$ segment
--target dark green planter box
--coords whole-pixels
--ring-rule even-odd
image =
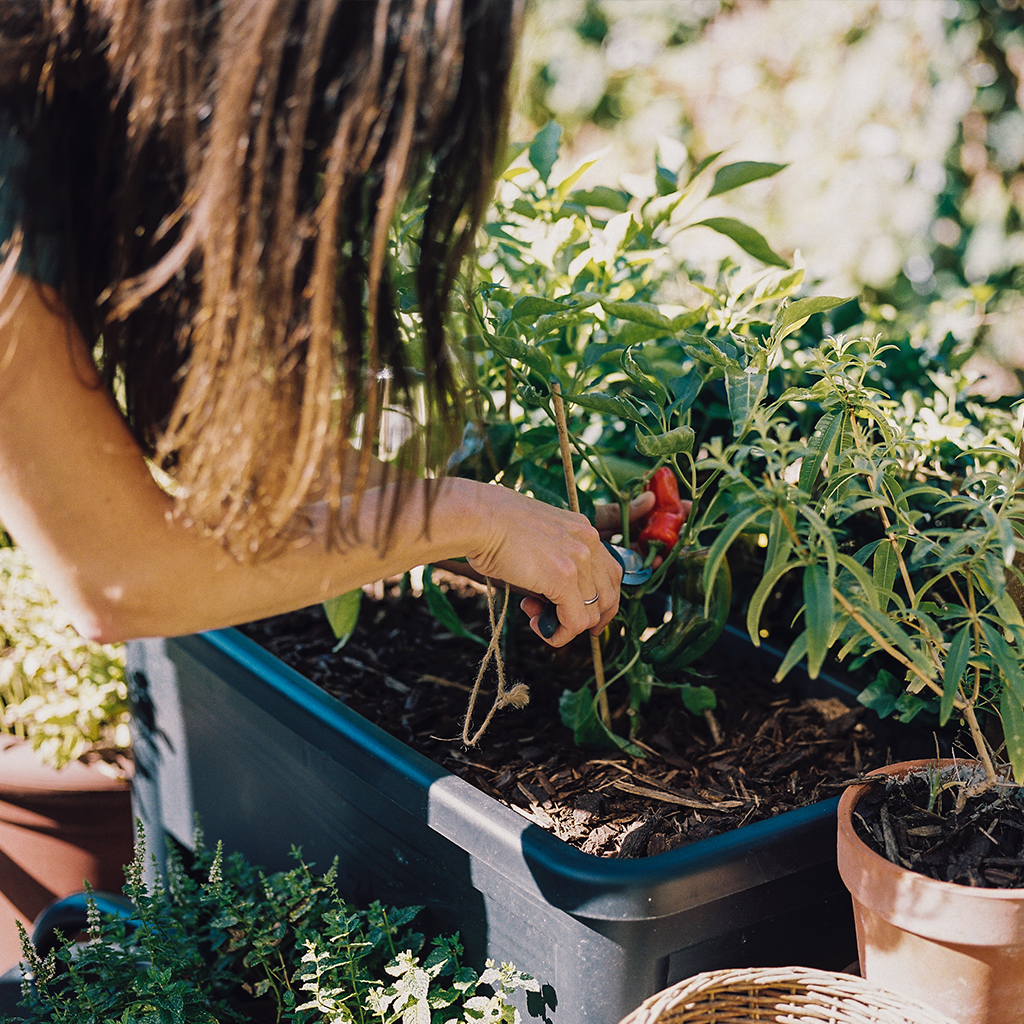
[[[461,933],[470,958],[512,962],[554,990],[558,1004],[545,1012],[555,1024],[613,1024],[656,990],[695,973],[715,968],[798,964],[840,970],[857,956],[849,901],[836,870],[836,800],[830,800],[644,860],[601,859],[570,847],[374,726],[233,629],[175,639],[134,642],[129,647],[129,670],[136,702],[136,812],[145,825],[151,851],[162,850],[164,833],[189,846],[197,813],[207,837],[273,870],[289,866],[292,844],[323,870],[338,856],[340,888],[353,901],[427,905],[432,926]]]

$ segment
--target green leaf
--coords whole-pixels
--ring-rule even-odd
[[[744,507],[725,523],[709,549],[705,562],[702,584],[706,596],[704,613],[706,617],[710,616],[710,604],[714,583],[718,575],[721,564],[734,539],[749,526],[763,511],[761,507],[752,508]]]
[[[630,193],[604,186],[597,186],[592,189],[572,192],[568,197],[568,201],[584,207],[592,206],[611,210],[617,213],[627,212],[629,203],[632,198]]]
[[[638,428],[636,438],[636,448],[643,455],[657,458],[692,451],[695,435],[693,429],[684,425],[660,434],[644,434]]]
[[[573,731],[575,741],[578,746],[611,749],[619,748],[635,757],[644,757],[643,752],[635,745],[611,732],[602,722],[596,710],[596,698],[588,685],[577,691],[564,690],[559,700],[559,712],[562,723]]]
[[[584,162],[555,186],[555,202],[559,207],[566,199],[570,190],[583,175],[588,170],[598,162],[598,157]]]
[[[819,296],[800,299],[785,305],[779,311],[771,332],[772,339],[777,342],[781,340],[801,327],[812,314],[826,311],[849,301],[851,299],[828,296]]]
[[[601,304],[607,313],[620,319],[639,323],[668,332],[673,331],[673,322],[659,311],[657,307],[651,303],[640,301],[611,301],[601,300]]]
[[[571,403],[592,411],[614,416],[638,424],[643,424],[644,420],[640,411],[625,398],[612,396],[595,392],[576,395],[563,395],[564,401]]]
[[[788,268],[789,264],[783,258],[773,251],[764,237],[753,228],[733,218],[723,217],[715,217],[696,222],[690,227],[704,226],[730,238],[745,251],[766,264]]]
[[[463,625],[450,601],[433,580],[433,567],[428,566],[424,568],[423,579],[424,594],[430,611],[436,620],[446,629],[455,636],[474,641],[486,647],[488,642],[471,631]]]
[[[689,712],[695,715],[701,715],[704,711],[713,710],[717,707],[717,700],[714,690],[706,686],[695,686],[691,684],[683,684],[680,688],[680,694],[683,704]]]
[[[691,182],[716,160],[721,156],[724,150],[713,152],[698,163],[691,172],[688,180]]]
[[[816,425],[815,432],[808,442],[808,454],[804,456],[801,465],[798,487],[802,491],[810,496],[825,456],[831,449],[842,428],[844,418],[848,415],[844,409],[842,412],[830,412],[823,415]]]
[[[761,615],[764,604],[776,585],[787,572],[796,567],[798,563],[784,561],[780,564],[766,568],[765,574],[755,589],[748,606],[746,622],[749,635],[754,646],[760,646],[759,628]]]
[[[999,629],[988,622],[983,621],[981,625],[989,649],[998,666],[1005,678],[1006,682],[1020,701],[1024,703],[1024,671],[1021,667],[1020,658],[1020,652],[1016,651],[1007,643]]]
[[[668,403],[668,394],[661,382],[654,380],[645,370],[635,356],[632,348],[628,348],[622,353],[621,364],[624,371],[631,381],[662,407]]]
[[[333,650],[338,651],[348,642],[357,624],[363,591],[358,588],[323,602],[323,608],[334,635],[338,642]]]
[[[880,610],[885,611],[888,606],[898,570],[898,559],[892,545],[888,539],[883,539],[876,548],[872,564],[873,580],[878,591]]]
[[[999,712],[1006,744],[1006,752],[1012,768],[1014,780],[1019,783],[1024,779],[1024,708],[1020,697],[1006,684],[1003,688],[1000,701]]]
[[[822,566],[816,564],[808,567],[805,571],[803,579],[803,593],[805,605],[805,620],[807,640],[808,664],[808,674],[812,679],[817,677],[827,653],[833,628],[834,612],[831,584],[828,574]]]
[[[784,164],[750,161],[743,161],[724,166],[717,171],[708,198],[719,195],[753,181],[773,176],[789,165]]]
[[[881,670],[875,680],[858,695],[858,702],[869,709],[874,711],[880,718],[887,718],[896,711],[898,698],[904,691],[902,684],[889,672]]]
[[[553,119],[537,133],[529,147],[529,160],[531,164],[537,171],[542,181],[546,184],[558,155],[562,128]]]
[[[945,661],[943,683],[943,694],[940,705],[940,726],[946,725],[952,713],[959,686],[967,667],[971,649],[971,623],[966,623],[956,634],[950,644]]]
[[[725,379],[727,399],[734,430],[735,437],[739,439],[767,391],[768,381],[768,373],[743,373],[727,373]]]
[[[678,315],[672,318],[670,326],[673,332],[678,333],[687,330],[704,318],[707,314],[708,308],[708,303],[698,308]]]
[[[775,674],[774,681],[781,682],[792,668],[796,666],[807,654],[807,632],[805,629],[792,643]]]
[[[535,322],[540,316],[544,314],[565,312],[565,306],[561,303],[537,295],[526,295],[516,301],[511,310],[510,320],[520,322]]]
[[[703,379],[699,373],[694,370],[687,374],[670,378],[667,383],[674,398],[670,411],[681,415],[688,411],[693,404],[703,385]]]
[[[548,380],[552,373],[552,364],[551,359],[543,349],[525,343],[521,339],[504,335],[497,335],[485,334],[484,337],[488,345],[499,355],[507,359],[512,359],[525,364]]]

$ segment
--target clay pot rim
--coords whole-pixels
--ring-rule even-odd
[[[870,782],[848,786],[840,799],[838,810],[838,830],[841,840],[858,848],[857,856],[867,862],[872,870],[882,872],[892,876],[911,876],[917,883],[936,890],[954,893],[965,899],[1020,901],[1024,895],[1024,886],[1009,888],[988,888],[976,887],[935,879],[892,862],[868,846],[855,831],[852,820],[853,809],[860,798],[869,788]],[[939,758],[926,758],[895,763],[873,770],[866,774],[883,776],[908,774],[915,769],[937,764],[941,767],[977,764],[973,759]],[[850,884],[843,878],[849,889]]]

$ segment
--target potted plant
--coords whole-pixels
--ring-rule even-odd
[[[282,838],[297,837],[317,861],[339,856],[339,888],[353,898],[424,904],[441,927],[458,927],[469,951],[518,963],[541,981],[545,1010],[568,1022],[617,1019],[665,984],[711,966],[798,961],[839,968],[852,959],[852,927],[834,865],[834,799],[642,861],[600,859],[574,849],[366,722],[236,631],[131,644],[128,670],[135,704],[136,810],[151,832],[188,842],[197,810],[213,836],[276,868],[288,854]],[[551,181],[558,131],[549,126],[507,172],[476,282],[466,284],[467,386],[474,417],[451,471],[472,472],[562,503],[568,499],[558,456],[555,396],[560,391],[580,465],[581,507],[601,487],[623,504],[659,465],[670,465],[694,505],[686,530],[664,554],[660,579],[668,579],[686,544],[703,545],[722,508],[699,450],[752,418],[782,346],[809,318],[837,305],[836,298],[791,299],[803,279],[756,232],[727,218],[698,218],[699,200],[780,171],[775,164],[698,164],[677,175],[659,168],[659,192],[645,200],[614,189],[576,189],[582,167],[559,182]],[[677,674],[656,674],[640,648],[648,625],[642,595],[635,592],[625,604],[618,639],[604,651],[607,675],[568,692],[561,713],[580,739],[630,749],[629,727],[609,727],[599,706],[603,689],[624,686],[639,703],[659,681],[700,702],[708,693]],[[726,262],[715,281],[693,280],[674,308],[661,295],[681,283],[678,238],[695,229],[722,231],[769,265],[756,273]],[[410,245],[402,228],[397,237],[399,260]],[[408,328],[415,330],[415,307],[407,303]]]
[[[51,900],[80,889],[85,878],[98,887],[116,890],[123,884],[122,867],[132,856],[128,708],[122,649],[91,644],[80,637],[17,546],[0,546],[0,852],[6,865],[0,876],[0,967],[17,964],[20,948],[15,922],[30,923]]]
[[[939,726],[960,722],[974,761],[938,760],[892,765],[876,781],[846,791],[839,807],[839,869],[853,897],[862,970],[869,980],[935,1006],[965,1024],[995,1024],[1018,1020],[1024,988],[1024,882],[1020,866],[1024,795],[1015,781],[1024,777],[1024,621],[1006,583],[1016,578],[1017,525],[1023,512],[1016,450],[1006,430],[957,449],[955,460],[926,457],[929,444],[949,437],[938,417],[929,418],[870,386],[870,374],[885,362],[886,346],[878,340],[828,340],[815,352],[813,387],[788,391],[775,403],[814,401],[823,411],[810,445],[792,439],[785,424],[766,413],[751,432],[749,457],[759,461],[759,479],[734,462],[719,468],[730,477],[735,505],[720,534],[721,547],[747,517],[767,517],[770,539],[762,578],[749,604],[748,623],[755,644],[763,604],[786,576],[802,574],[802,625],[778,674],[805,657],[812,675],[820,669],[831,647],[875,668],[867,699],[886,712],[932,714]],[[1000,771],[993,748],[1002,754],[1010,770]]]
[[[31,977],[16,1013],[22,1021],[56,1024],[98,1020],[138,1020],[304,1024],[342,1020],[364,1022],[376,1020],[518,1022],[520,1017],[508,998],[518,990],[533,991],[537,984],[510,965],[489,963],[481,974],[464,964],[458,935],[434,936],[429,946],[412,925],[420,907],[396,909],[376,902],[361,911],[339,898],[334,868],[316,875],[295,849],[295,867],[267,875],[238,855],[205,849],[199,835],[189,856],[170,850],[167,883],[149,889],[143,880],[145,853],[141,840],[124,889],[131,902],[117,913],[103,913],[92,892],[71,901],[85,939],[79,943],[58,933],[35,937],[43,948],[36,949],[23,931],[25,960]],[[63,926],[75,931],[70,915]]]

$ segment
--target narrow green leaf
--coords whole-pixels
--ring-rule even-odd
[[[841,552],[836,552],[836,563],[851,573],[860,587],[863,599],[868,602],[873,609],[877,610],[879,603],[877,590],[873,578],[869,576],[861,563],[854,558]]]
[[[449,599],[433,580],[433,567],[429,566],[424,568],[423,579],[424,594],[429,609],[436,620],[446,629],[455,636],[474,641],[486,647],[488,642],[471,631],[463,625]]]
[[[706,617],[710,616],[710,602],[714,583],[718,575],[722,561],[735,538],[749,526],[764,510],[758,507],[742,509],[726,522],[710,547],[705,561],[702,585],[706,596],[704,613]]]
[[[560,206],[566,199],[570,190],[583,175],[588,170],[599,161],[595,158],[584,162],[555,186],[555,203]]]
[[[698,163],[691,172],[688,180],[691,182],[716,160],[721,156],[724,150],[713,152]]]
[[[888,539],[883,539],[876,549],[872,562],[873,580],[879,592],[879,606],[882,611],[886,610],[889,604],[898,569],[898,561],[896,553]]]
[[[635,442],[637,450],[643,455],[650,457],[662,457],[692,451],[695,435],[693,429],[684,425],[660,434],[650,434],[642,433],[638,428]]]
[[[719,195],[751,182],[773,176],[789,165],[784,164],[750,161],[743,161],[723,166],[717,171],[708,198]]]
[[[765,573],[755,590],[749,602],[746,620],[747,629],[754,646],[760,646],[760,619],[764,604],[776,585],[787,572],[796,567],[798,563],[788,563],[784,561],[781,564],[767,568]]]
[[[715,217],[697,222],[690,227],[704,226],[730,238],[745,251],[766,264],[789,268],[789,264],[783,258],[773,251],[764,237],[753,228],[733,218]]]
[[[803,579],[803,593],[805,605],[805,617],[808,657],[808,673],[812,679],[817,677],[826,656],[831,638],[834,616],[833,600],[830,580],[827,571],[820,565],[811,565],[805,571]]]
[[[562,128],[553,119],[537,133],[529,147],[529,160],[531,164],[538,172],[542,181],[546,184],[558,155]]]
[[[706,304],[698,308],[678,315],[671,320],[671,328],[673,332],[681,332],[687,330],[703,319],[707,315],[708,305]]]
[[[1006,746],[1007,756],[1011,764],[1014,780],[1019,783],[1024,779],[1024,707],[1020,698],[1007,684],[1002,691],[999,710]]]
[[[989,649],[998,666],[1019,701],[1024,702],[1024,672],[1020,664],[1021,653],[1010,647],[998,629],[990,623],[982,621],[982,629]]]
[[[794,640],[783,659],[774,677],[774,682],[781,682],[785,677],[807,654],[807,631],[805,630]]]
[[[358,620],[363,590],[358,588],[323,602],[323,608],[334,635],[338,642],[334,648],[335,651],[340,650],[350,639]]]
[[[842,427],[842,420],[847,415],[845,411],[839,412],[830,412],[823,415],[816,425],[815,432],[808,442],[808,454],[804,456],[801,465],[798,487],[806,494],[811,494],[825,456],[831,448]]]
[[[971,649],[971,625],[967,623],[961,627],[951,642],[945,660],[943,683],[943,694],[940,705],[940,725],[945,726],[952,713],[959,686],[967,667]]]

